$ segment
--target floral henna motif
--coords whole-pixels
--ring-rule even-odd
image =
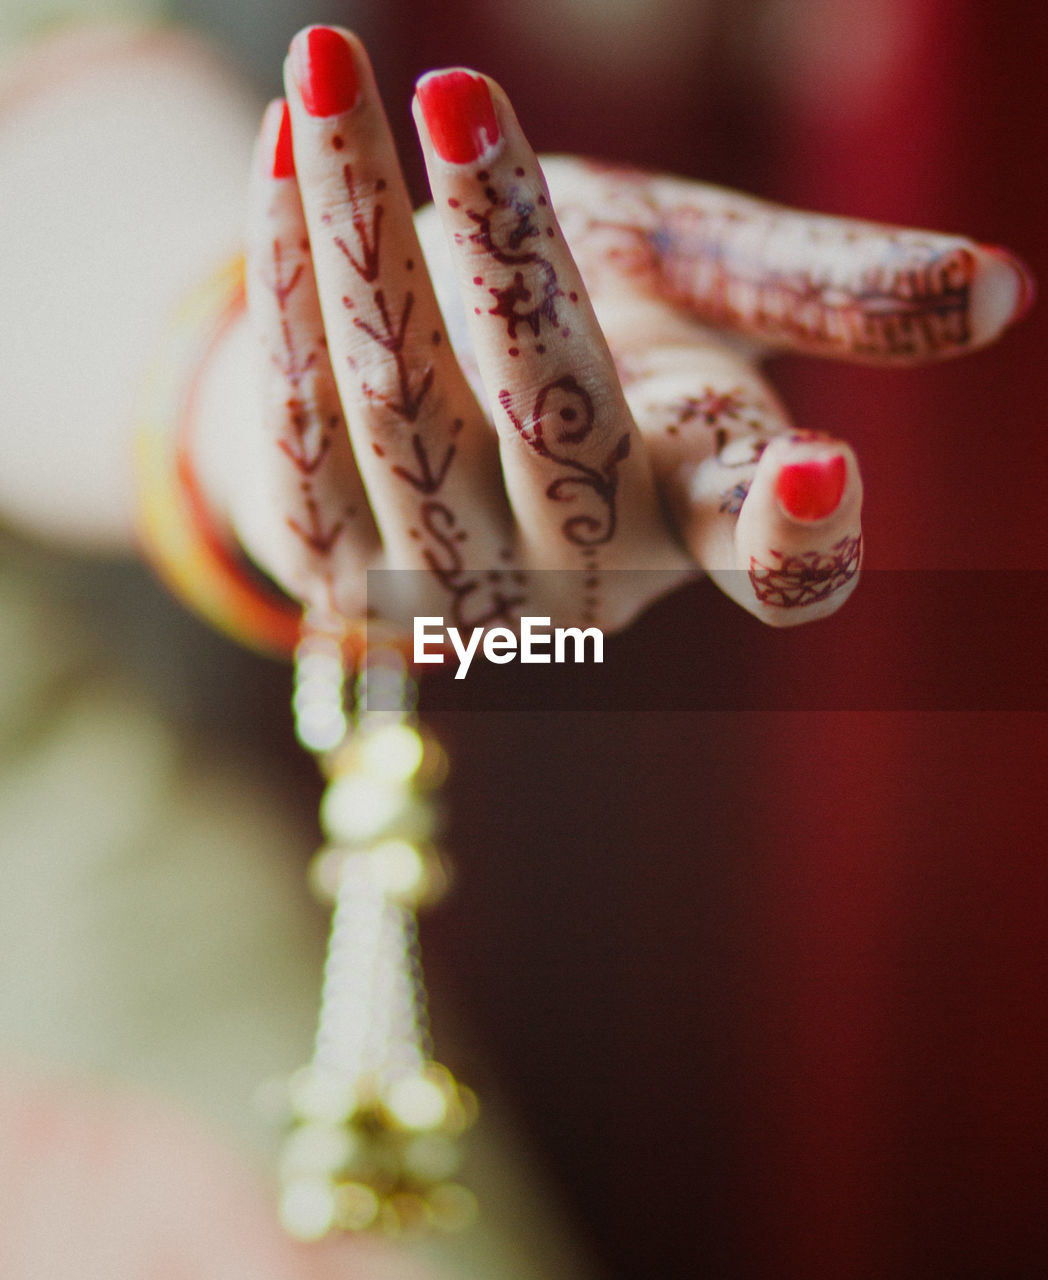
[[[590,436],[595,424],[595,415],[591,397],[572,375],[567,375],[545,385],[540,391],[527,418],[522,421],[512,409],[510,392],[501,389],[498,399],[518,434],[538,455],[569,469],[570,474],[552,479],[546,490],[546,496],[555,501],[567,502],[588,491],[596,496],[602,509],[598,514],[581,513],[570,516],[561,528],[565,538],[578,547],[592,547],[607,543],[614,536],[617,522],[616,503],[619,464],[629,456],[631,435],[625,431],[599,467],[593,467],[570,456],[563,450],[582,443]]]
[[[508,338],[517,339],[519,326],[526,326],[537,339],[544,321],[553,329],[561,324],[556,301],[565,296],[559,285],[555,266],[536,249],[527,247],[527,242],[541,238],[542,232],[534,220],[536,208],[549,206],[546,197],[540,194],[534,201],[524,198],[515,187],[507,198],[500,199],[495,188],[489,185],[484,188],[489,204],[482,210],[466,209],[466,214],[478,229],[469,236],[495,263],[512,267],[529,267],[539,277],[533,284],[526,283],[524,271],[515,270],[511,281],[500,287],[488,287],[496,303],[487,313],[505,320]],[[493,218],[497,211],[511,208],[516,218],[497,235],[493,226]],[[479,181],[486,182],[489,176],[485,170],[477,174]],[[547,236],[554,234],[551,226],[546,229]]]
[[[784,608],[805,607],[823,601],[851,580],[858,571],[861,553],[861,534],[843,539],[834,545],[831,552],[811,551],[796,555],[786,555],[774,549],[770,552],[779,562],[773,566],[764,565],[753,556],[750,561],[749,575],[757,600],[767,605]]]

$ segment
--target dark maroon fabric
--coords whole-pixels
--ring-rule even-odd
[[[710,666],[735,653],[787,689],[802,665],[839,691],[877,661],[888,666],[876,709],[853,709],[835,692],[827,710],[695,710],[589,714],[439,714],[458,761],[451,793],[459,895],[425,926],[436,990],[454,988],[567,1201],[612,1280],[703,1276],[759,1280],[1042,1276],[1048,1257],[1048,1074],[1044,686],[1002,709],[976,686],[987,663],[1038,667],[1045,636],[1015,620],[1046,587],[1044,358],[1048,313],[1043,307],[992,351],[933,369],[891,373],[786,360],[776,371],[800,422],[853,440],[864,463],[869,577],[912,569],[856,629],[830,620],[797,641],[745,633],[729,607],[701,588],[662,606],[626,644],[639,680],[651,671],[689,707],[702,706]],[[615,75],[585,46],[528,44],[500,6],[447,0],[382,57],[401,79],[441,62],[475,64],[502,80],[540,148],[586,151],[755,188],[759,194],[841,213],[964,232],[1017,249],[1048,279],[1044,234],[1048,168],[1048,37],[1038,1],[853,0],[778,6],[791,38],[756,21],[757,6],[729,6],[710,29],[680,20],[692,73]],[[744,46],[761,34],[778,79],[754,86]],[[1037,571],[1008,580],[999,613],[984,608],[989,579],[1018,568]],[[877,77],[849,73],[876,37],[888,45]],[[961,614],[940,615],[931,584],[944,573]],[[948,657],[951,687],[921,702]],[[819,73],[789,48],[821,47]]]

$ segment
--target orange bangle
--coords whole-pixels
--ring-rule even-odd
[[[173,593],[185,604],[226,635],[261,653],[284,658],[292,656],[302,631],[302,607],[262,574],[237,545],[220,534],[211,518],[191,458],[200,386],[220,343],[245,311],[244,260],[239,256],[223,265],[180,303],[156,358],[147,372],[140,399],[135,446],[137,536],[144,556]]]

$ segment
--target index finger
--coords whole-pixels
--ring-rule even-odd
[[[703,321],[775,349],[874,364],[910,365],[954,357],[990,344],[1027,313],[1036,293],[1032,276],[1021,260],[1005,249],[977,243],[969,238],[796,211],[717,187],[676,178],[579,166],[563,160],[544,165],[570,241],[588,238],[599,253],[580,252],[582,269],[603,259],[606,275],[628,276],[635,289],[663,297]]]

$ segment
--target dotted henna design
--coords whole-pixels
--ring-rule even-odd
[[[784,608],[806,607],[824,600],[844,586],[858,571],[861,555],[861,535],[843,538],[828,552],[815,550],[799,554],[785,555],[776,549],[770,552],[777,562],[769,566],[751,556],[749,574],[757,600],[767,605]]]
[[[592,466],[571,456],[568,450],[586,441],[595,427],[595,412],[591,396],[572,375],[566,375],[541,387],[529,414],[522,420],[514,411],[509,390],[500,390],[498,399],[518,434],[538,455],[568,469],[570,473],[551,480],[545,495],[553,501],[569,502],[588,492],[596,497],[600,508],[597,513],[586,512],[571,515],[562,526],[562,533],[569,542],[580,547],[594,547],[609,542],[615,534],[617,521],[616,502],[620,465],[630,454],[630,436],[628,431],[622,434],[599,466]]]

